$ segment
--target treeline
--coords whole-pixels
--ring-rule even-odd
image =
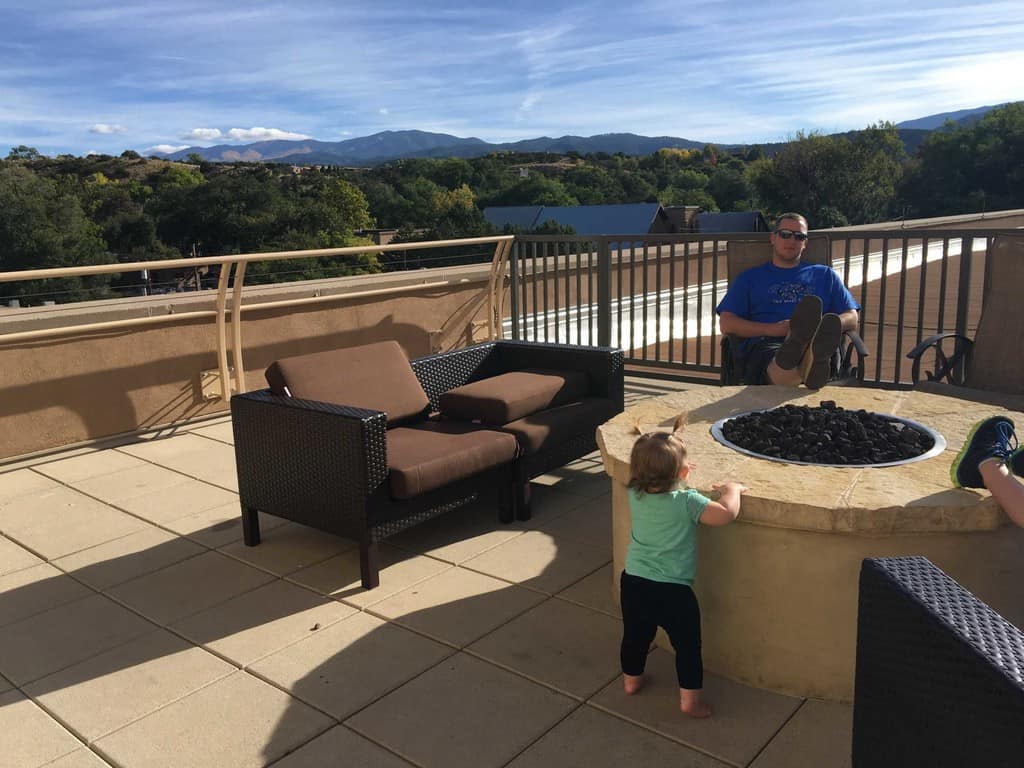
[[[647,156],[607,155],[498,154],[474,159],[408,159],[368,169],[326,167],[298,168],[275,164],[213,164],[194,156],[186,164],[143,158],[131,151],[118,156],[43,157],[30,147],[16,147],[0,165],[0,271],[6,271],[207,255],[322,248],[370,243],[358,233],[374,227],[399,229],[399,241],[467,237],[494,233],[481,212],[491,205],[580,205],[646,202],[699,206],[708,211],[763,210],[769,217],[788,209],[806,213],[813,229],[886,220],[1024,207],[1024,103],[991,111],[975,126],[934,131],[909,158],[893,124],[879,124],[845,137],[801,134],[770,158],[755,146],[733,154],[708,145],[701,150],[664,149]],[[313,278],[448,263],[466,255],[441,254],[424,263],[422,252],[409,252],[409,259],[383,254],[355,258],[268,262],[250,266],[246,282]],[[0,300],[20,299],[23,304],[112,296],[138,279],[124,275],[57,281],[0,284]]]

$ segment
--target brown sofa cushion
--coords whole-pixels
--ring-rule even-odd
[[[372,344],[284,358],[273,363],[266,371],[266,378],[273,392],[278,395],[371,409],[386,412],[389,426],[424,414],[429,405],[429,400],[419,383],[401,347],[394,340]]]
[[[478,420],[486,424],[500,425],[548,408],[580,399],[587,394],[589,385],[586,374],[578,371],[557,371],[534,369],[506,373],[474,382],[448,391],[440,397],[439,406],[442,413],[449,418],[468,420]]]
[[[571,435],[591,432],[617,413],[617,409],[611,400],[603,398],[588,398],[581,401],[546,410],[506,424],[501,428],[515,435],[523,453],[532,455],[542,451],[550,441],[565,442]]]
[[[467,423],[431,421],[409,427],[398,427],[387,430],[387,458],[392,496],[401,499],[410,498],[471,476],[514,459],[517,455],[517,440],[512,434],[491,430]]]

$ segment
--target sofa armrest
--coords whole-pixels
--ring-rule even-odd
[[[441,395],[450,390],[464,385],[472,381],[498,373],[494,342],[487,342],[448,352],[435,354],[410,361],[410,365],[429,399],[432,411],[439,410],[439,399]]]
[[[853,768],[896,766],[1020,766],[1024,744],[1024,634],[923,557],[865,559],[861,569],[857,631],[853,749]]]
[[[590,385],[590,396],[604,398],[612,401],[620,413],[624,408],[624,357],[621,349],[606,347],[568,345],[526,341],[502,341],[496,342],[499,363],[502,372],[532,368],[536,369],[581,371],[587,374]]]
[[[383,412],[274,395],[268,389],[232,396],[231,408],[241,506],[280,515],[297,522],[337,532],[356,531],[365,526],[367,498],[387,479],[386,416]]]

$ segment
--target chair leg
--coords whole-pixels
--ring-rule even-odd
[[[532,515],[531,500],[531,485],[528,479],[518,479],[514,488],[516,493],[514,502],[516,517],[517,520],[524,521],[531,519]]]
[[[243,507],[242,512],[243,537],[245,545],[250,546],[255,546],[259,544],[261,540],[258,514],[258,510],[254,508],[247,508]]]
[[[360,544],[360,561],[361,581],[362,587],[369,590],[379,586],[379,550],[377,542],[364,538]]]

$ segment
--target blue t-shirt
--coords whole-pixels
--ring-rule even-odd
[[[709,499],[691,489],[682,488],[664,493],[640,493],[635,489],[628,489],[631,517],[631,537],[626,556],[625,570],[628,574],[660,582],[676,583],[692,586],[696,569],[696,528]]]
[[[782,268],[768,262],[762,265],[744,271],[732,282],[725,296],[716,308],[717,313],[730,312],[746,320],[763,323],[773,323],[789,319],[797,303],[806,295],[815,295],[822,299],[823,312],[839,314],[851,310],[860,310],[859,306],[834,270],[827,265],[802,263],[792,268]]]

